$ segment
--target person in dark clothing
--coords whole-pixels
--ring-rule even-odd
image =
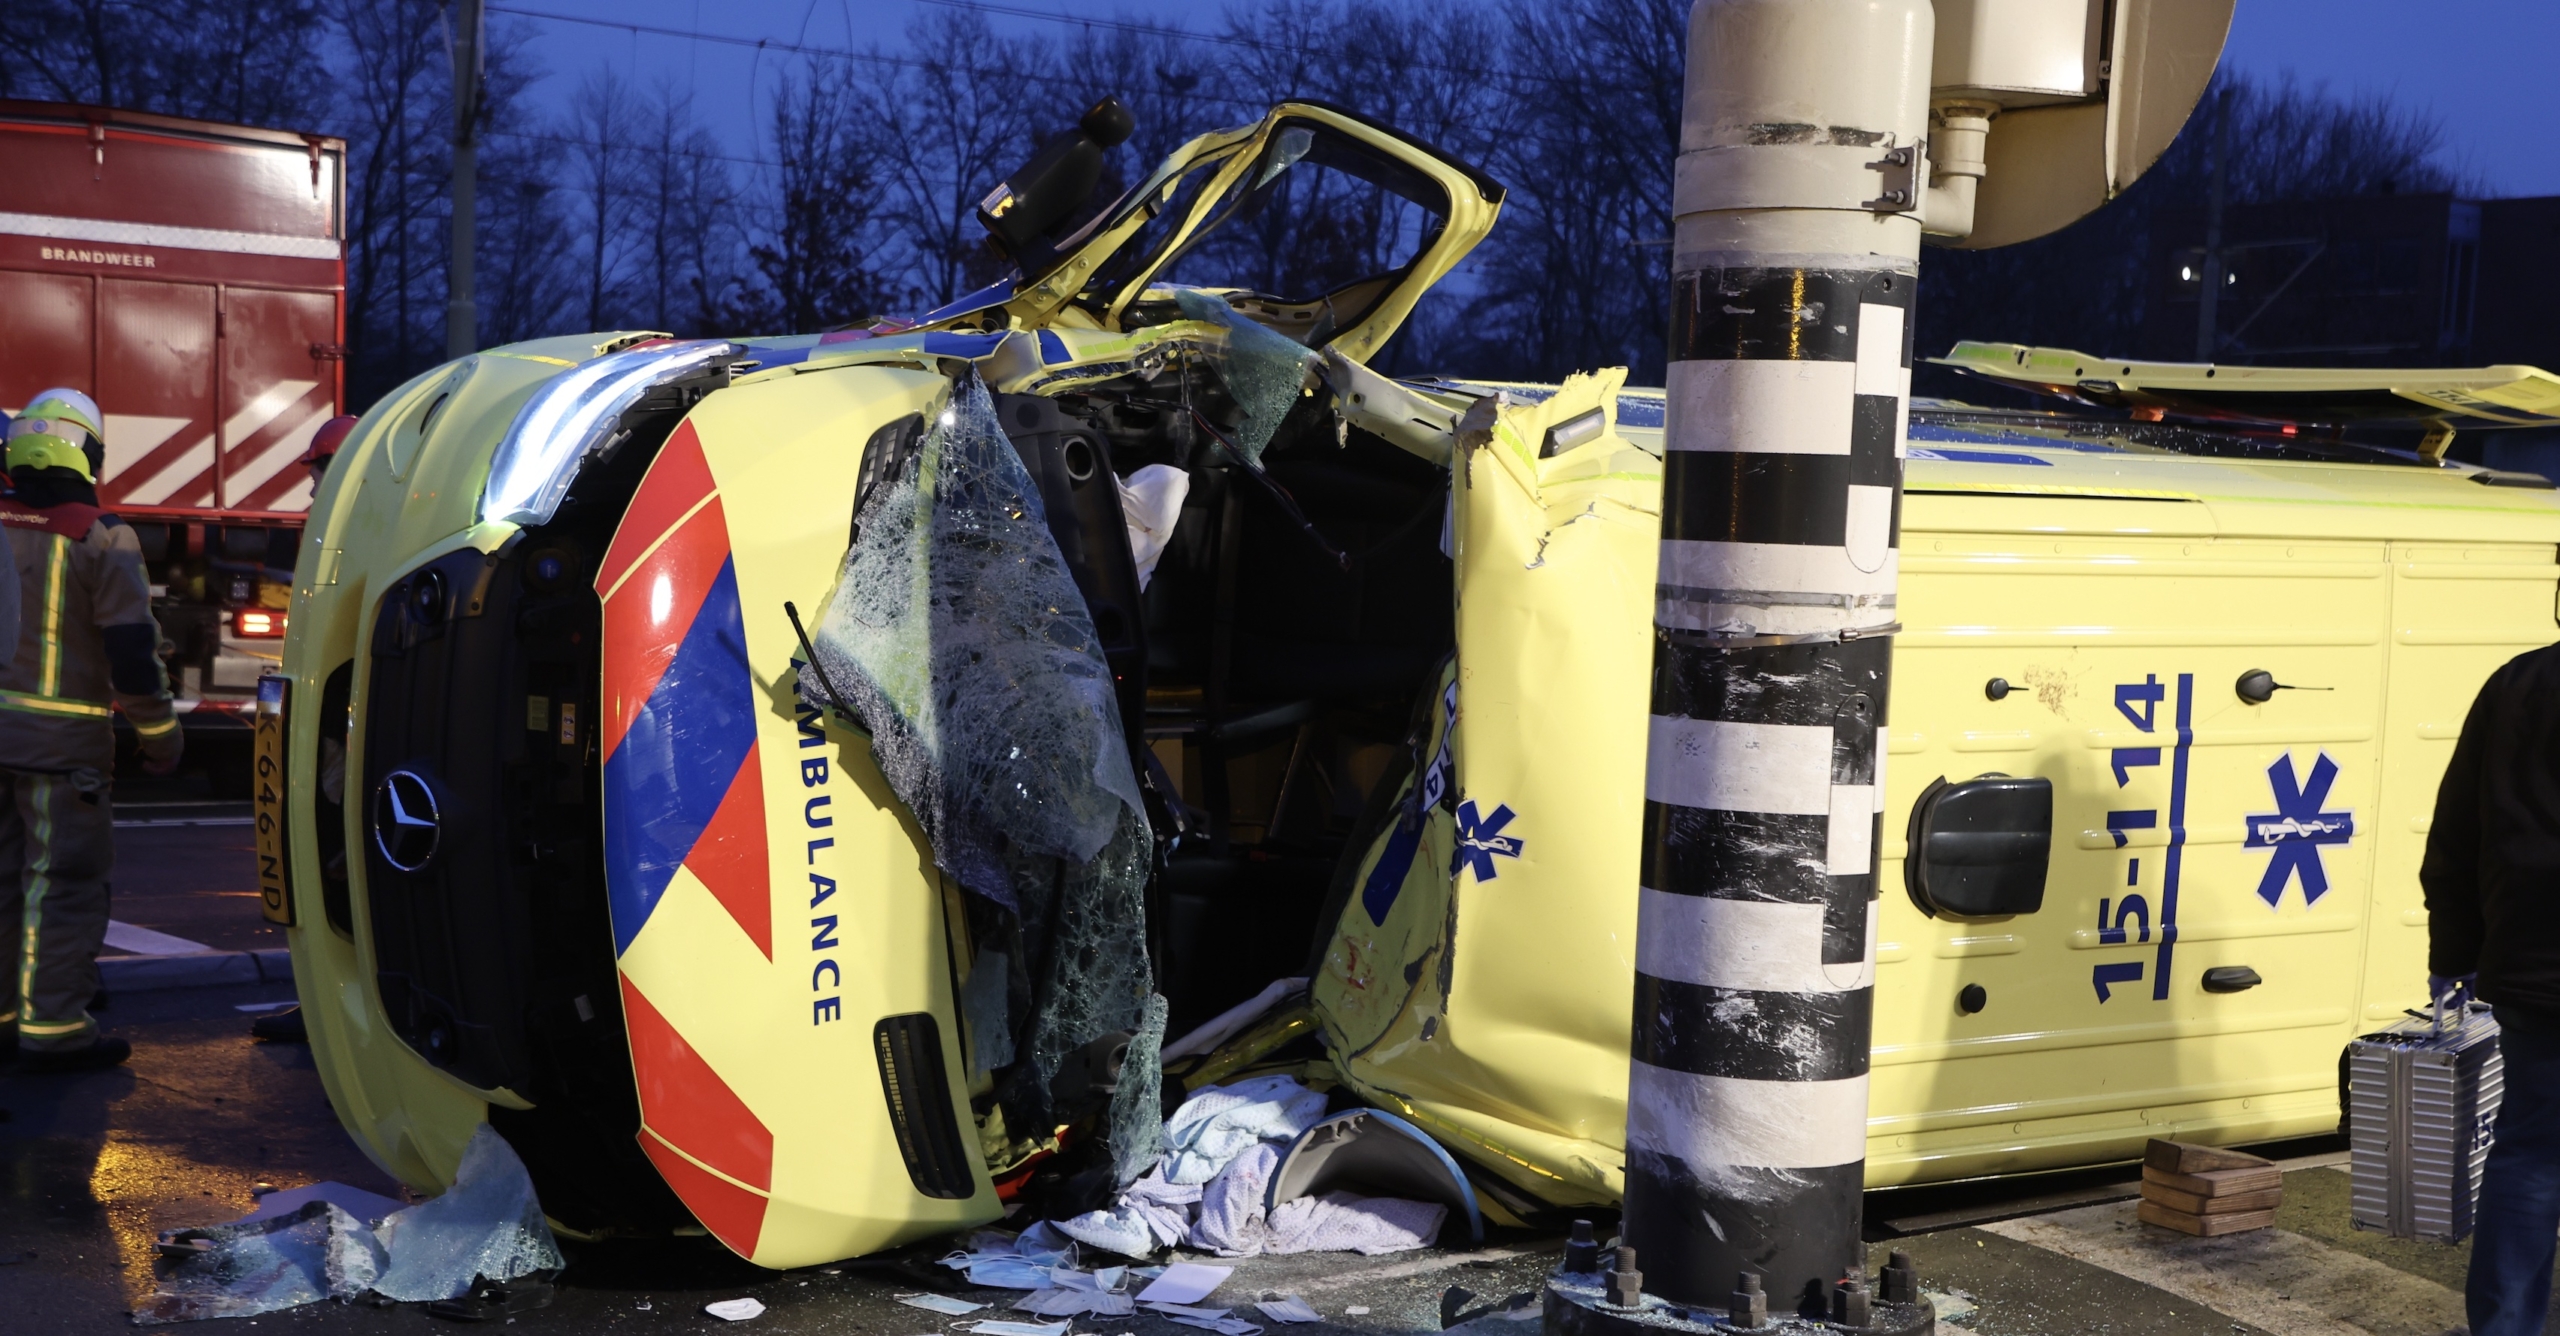
[[[2543,1331],[2560,1228],[2560,644],[2519,655],[2490,676],[2469,712],[2440,787],[2420,875],[2429,919],[2429,990],[2438,1001],[2458,1005],[2472,992],[2493,1006],[2500,1029],[2506,1085],[2481,1189],[2465,1300],[2473,1336],[2522,1336]]]

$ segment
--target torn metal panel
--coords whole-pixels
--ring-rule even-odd
[[[1588,979],[1626,976],[1625,945],[1633,940],[1640,796],[1589,783],[1618,765],[1640,774],[1645,737],[1642,712],[1621,707],[1643,697],[1661,465],[1616,430],[1622,371],[1575,378],[1548,395],[1484,397],[1458,422],[1451,533],[1456,570],[1460,658],[1442,683],[1398,807],[1422,819],[1375,833],[1311,994],[1339,1067],[1355,1088],[1545,1202],[1600,1204],[1615,1199],[1620,1169],[1618,1101],[1590,1093],[1624,1089],[1627,993],[1589,987]],[[1504,1112],[1492,1115],[1482,1092],[1495,1072],[1544,1072],[1535,1084],[1504,1084]],[[1554,764],[1560,739],[1569,739],[1573,765]]]

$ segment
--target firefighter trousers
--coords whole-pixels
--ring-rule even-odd
[[[14,1023],[23,1051],[77,1049],[93,1041],[97,1027],[86,1010],[99,985],[95,959],[102,947],[109,917],[109,877],[113,856],[112,814],[106,778],[93,770],[47,774],[0,769],[0,931],[9,932],[8,985],[0,991],[0,1027]]]

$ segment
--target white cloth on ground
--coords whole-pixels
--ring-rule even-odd
[[[1202,1199],[1200,1186],[1167,1183],[1161,1165],[1123,1191],[1115,1205],[1052,1223],[1058,1231],[1081,1243],[1127,1256],[1143,1257],[1181,1241],[1189,1229],[1190,1207]]]
[[[1073,1265],[1075,1244],[1048,1222],[1039,1222],[1015,1237],[993,1230],[981,1230],[971,1237],[967,1250],[954,1252],[940,1259],[944,1266],[966,1272],[973,1286],[1037,1291],[1053,1284],[1049,1269],[1059,1265]]]
[[[1228,1086],[1206,1085],[1186,1100],[1165,1125],[1170,1152],[1161,1174],[1171,1184],[1206,1184],[1246,1149],[1266,1139],[1294,1139],[1323,1118],[1327,1100],[1323,1092],[1310,1090],[1289,1076],[1276,1075],[1245,1080]]]
[[[1278,1204],[1270,1213],[1265,1251],[1276,1254],[1330,1251],[1355,1251],[1367,1256],[1426,1247],[1434,1241],[1448,1209],[1440,1204],[1379,1197],[1365,1198],[1346,1192],[1330,1192],[1319,1197],[1299,1198]]]
[[[1280,1161],[1280,1148],[1272,1143],[1262,1141],[1246,1149],[1203,1189],[1200,1211],[1185,1240],[1188,1246],[1224,1256],[1253,1256],[1263,1252],[1266,1243],[1265,1202],[1269,1181]]]

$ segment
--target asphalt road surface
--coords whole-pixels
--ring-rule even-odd
[[[155,1287],[152,1239],[162,1228],[219,1223],[248,1213],[255,1184],[289,1188],[327,1179],[414,1199],[357,1151],[329,1110],[305,1048],[252,1041],[245,1007],[284,1000],[282,989],[238,987],[131,993],[115,997],[102,1018],[137,1049],[128,1068],[78,1076],[0,1077],[0,1258],[0,1333],[99,1333],[128,1329],[127,1312]],[[1944,1296],[1944,1331],[1982,1336],[2243,1336],[2441,1336],[2464,1329],[2460,1291],[2467,1249],[2387,1240],[2348,1228],[2343,1157],[2332,1145],[2273,1148],[2292,1157],[2276,1228],[2203,1241],[2136,1225],[2122,1168],[2040,1180],[1869,1195],[1876,1268],[1889,1246],[1913,1252],[1928,1288]],[[754,1268],[703,1240],[671,1244],[563,1245],[569,1264],[552,1305],[512,1319],[523,1331],[797,1333],[935,1336],[959,1323],[894,1301],[918,1287],[904,1276],[853,1263],[778,1274]],[[1533,1289],[1561,1252],[1558,1237],[1500,1234],[1481,1247],[1365,1258],[1336,1254],[1245,1260],[1209,1302],[1223,1306],[1294,1292],[1326,1317],[1308,1335],[1438,1332],[1449,1287],[1473,1291],[1472,1306]],[[191,813],[130,802],[120,836],[116,918],[227,950],[279,944],[257,917],[245,825],[173,823]],[[222,1324],[221,1329],[424,1334],[442,1327],[420,1307],[321,1304]],[[1084,1336],[1197,1336],[1155,1314],[1076,1322]],[[704,1314],[704,1304],[743,1296],[763,1301],[764,1315],[735,1325]],[[1015,1295],[977,1291],[997,1318]],[[1530,1336],[1536,1323],[1492,1324]]]

